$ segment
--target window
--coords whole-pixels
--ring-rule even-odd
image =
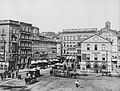
[[[77,44],[80,48],[81,44],[79,41]]]
[[[102,44],[102,50],[105,50],[105,44]]]
[[[2,30],[2,33],[4,33],[4,27]]]
[[[97,50],[97,44],[94,45],[95,50]]]
[[[81,40],[81,35],[77,36],[78,38],[78,40]]]
[[[72,36],[70,36],[70,40],[72,40]]]
[[[75,40],[75,36],[73,36],[73,40]]]
[[[85,67],[82,67],[82,70],[85,70]]]
[[[77,53],[80,54],[81,54],[81,50],[77,50]]]
[[[69,40],[69,36],[67,36],[67,40]]]
[[[64,40],[66,40],[66,36],[64,36]]]
[[[98,60],[98,55],[96,54],[94,54],[94,60]]]
[[[105,60],[105,54],[102,54],[102,60]]]
[[[87,54],[87,60],[90,60],[90,54]]]
[[[64,50],[64,54],[66,54],[66,50]]]
[[[86,54],[82,54],[82,60],[86,60]]]
[[[90,50],[90,44],[87,44],[87,50]]]
[[[66,53],[69,54],[69,52]]]
[[[64,46],[65,48],[66,44],[64,41]]]

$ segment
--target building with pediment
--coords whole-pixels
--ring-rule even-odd
[[[98,72],[102,70],[107,70],[105,71],[111,72],[112,68],[112,59],[111,61],[112,55],[111,57],[112,53],[112,42],[99,35],[95,34],[96,35],[91,36],[88,38],[87,38],[81,42],[81,53],[82,57],[81,62],[81,71],[93,71]]]

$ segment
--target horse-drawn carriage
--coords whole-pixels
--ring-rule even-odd
[[[53,67],[52,65],[52,69],[50,71],[50,75],[64,77],[73,77],[74,76],[75,77],[79,75],[80,74],[76,73],[75,69],[69,68],[71,67],[66,67],[66,65],[59,63],[57,65],[56,63]]]

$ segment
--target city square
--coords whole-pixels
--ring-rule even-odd
[[[0,91],[120,91],[120,25],[119,18],[120,14],[119,12],[119,7],[120,1],[118,0],[74,0],[43,0],[45,1],[39,0],[34,1],[20,0],[16,1],[12,0],[6,0],[4,1],[0,0],[0,54]]]
[[[1,87],[0,91],[119,91],[120,89],[119,84],[120,86],[119,80],[120,82],[120,78],[116,77],[111,77],[103,76],[96,74],[89,74],[89,76],[82,76],[82,75],[76,78],[57,77],[51,76],[50,76],[49,72],[50,68],[44,70],[43,71],[42,69],[41,74],[45,74],[44,75],[38,78],[39,82],[33,84],[27,85],[25,85],[25,83],[23,79],[22,80],[12,79],[8,81],[4,82],[4,83],[2,86],[0,83],[0,89]],[[80,84],[81,85],[77,88],[76,89],[75,82],[77,80],[77,78]],[[10,85],[10,84],[13,83],[14,80],[14,84],[12,85]],[[6,86],[3,86],[4,85]],[[17,87],[14,87],[15,86]]]

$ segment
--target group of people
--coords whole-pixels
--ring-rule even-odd
[[[7,78],[12,78],[16,77],[17,79],[18,75],[18,72],[16,71],[17,72],[11,71],[6,71],[3,73],[1,73],[0,77],[1,75],[1,80],[3,80]]]

